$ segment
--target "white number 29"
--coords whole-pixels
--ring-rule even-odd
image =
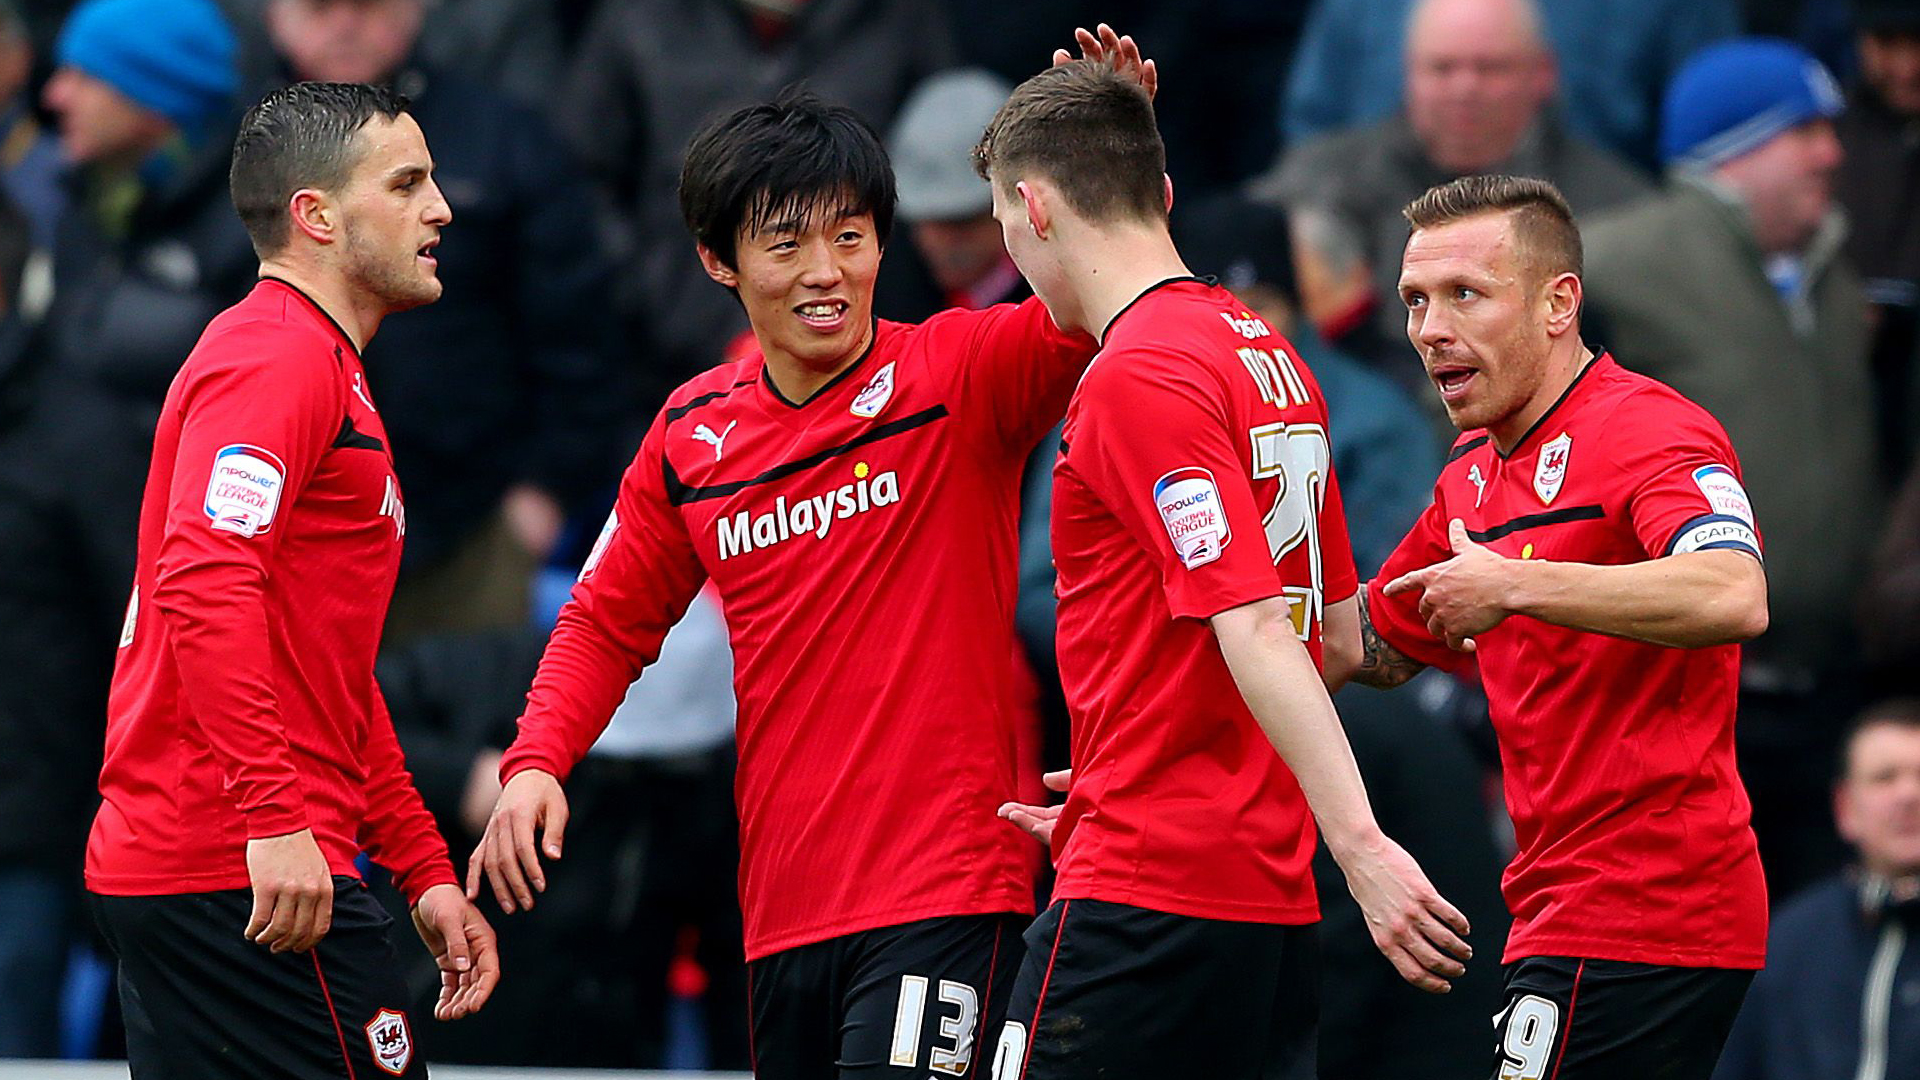
[[[957,1014],[942,1016],[939,1021],[939,1036],[951,1045],[935,1044],[929,1047],[929,1069],[955,1076],[965,1076],[973,1053],[979,1006],[977,991],[966,983],[942,979],[939,984],[938,995],[941,1002],[956,1006]],[[919,1041],[927,1004],[929,978],[919,975],[903,975],[901,981],[889,1062],[893,1065],[912,1068],[918,1065]]]
[[[1533,994],[1519,997],[1509,1008],[1502,1047],[1504,1057],[1499,1080],[1544,1080],[1551,1060],[1560,1019],[1558,1007],[1553,1001]]]

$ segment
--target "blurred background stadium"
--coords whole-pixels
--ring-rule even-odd
[[[1357,562],[1371,573],[1424,505],[1451,434],[1409,344],[1395,291],[1405,203],[1433,183],[1476,171],[1547,176],[1570,196],[1589,243],[1587,339],[1706,404],[1734,436],[1768,543],[1774,628],[1746,650],[1738,738],[1776,912],[1823,888],[1856,889],[1830,807],[1841,734],[1858,713],[1920,693],[1920,39],[1920,0],[1022,0],[0,0],[0,1058],[92,1061],[0,1064],[0,1078],[124,1075],[112,975],[80,905],[79,870],[153,424],[169,379],[208,319],[247,291],[256,262],[226,196],[226,160],[239,113],[267,89],[295,78],[391,82],[412,98],[455,218],[438,252],[445,299],[389,319],[367,356],[408,500],[409,538],[379,674],[419,786],[461,861],[493,806],[496,767],[551,620],[611,501],[615,479],[669,388],[742,347],[743,313],[702,274],[674,201],[682,148],[702,119],[798,80],[864,114],[886,138],[900,176],[901,218],[882,270],[877,313],[901,320],[1023,296],[967,152],[1001,99],[1080,26],[1109,21],[1159,61],[1176,237],[1195,272],[1217,275],[1295,342],[1327,391]],[[746,1069],[733,813],[730,670],[721,611],[703,599],[569,784],[576,818],[566,858],[534,912],[500,918],[505,982],[480,1018],[418,1028],[439,1077],[585,1075],[488,1068]],[[1509,849],[1485,707],[1472,684],[1431,672],[1402,692],[1345,691],[1338,699],[1382,821],[1473,920],[1482,958],[1450,997],[1430,1000],[1398,983],[1326,864],[1323,1076],[1465,1075],[1483,1072],[1504,922],[1497,877]],[[1832,74],[1836,93],[1794,127],[1796,146],[1725,146],[1714,138],[1777,103],[1732,49],[1690,93],[1671,93],[1675,74],[1702,50],[1754,35],[1789,41]],[[1862,1036],[1862,997],[1884,992],[1894,1035],[1878,1076],[1920,1075],[1920,956],[1901,941],[1884,988],[1859,973],[1805,988],[1800,1008]],[[1048,768],[1066,764],[1043,512],[1024,524],[1021,619]],[[1668,213],[1714,219],[1725,244],[1677,246],[1650,231]],[[1697,295],[1645,295],[1647,271],[1673,261],[1699,268]],[[1039,452],[1029,473],[1028,508],[1044,510],[1050,460]],[[1867,927],[1911,925],[1915,910],[1881,900]],[[422,996],[436,981],[424,951],[400,942]]]

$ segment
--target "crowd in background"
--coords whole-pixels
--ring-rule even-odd
[[[1194,272],[1218,276],[1297,346],[1328,395],[1339,472],[1362,576],[1377,568],[1426,501],[1451,435],[1411,345],[1396,288],[1406,203],[1433,184],[1478,171],[1544,176],[1561,187],[1581,220],[1587,249],[1585,339],[1706,405],[1731,433],[1766,541],[1773,627],[1745,651],[1737,738],[1776,911],[1775,956],[1808,960],[1824,977],[1763,980],[1728,1077],[1853,1076],[1879,1016],[1883,1075],[1920,1070],[1920,950],[1880,929],[1920,928],[1920,901],[1903,884],[1920,865],[1920,568],[1920,0],[1114,0],[130,0],[0,3],[0,1056],[111,1055],[116,1031],[79,901],[79,872],[153,426],[169,380],[209,318],[247,292],[257,263],[226,195],[226,164],[238,115],[266,90],[294,79],[389,82],[410,97],[454,217],[437,252],[444,299],[388,319],[365,356],[407,499],[410,528],[379,674],[416,779],[459,859],[473,846],[497,794],[496,767],[551,620],[641,433],[672,386],[747,347],[742,309],[702,273],[675,198],[683,147],[704,118],[799,82],[862,113],[888,141],[902,198],[875,303],[883,319],[1025,298],[968,153],[993,110],[1080,25],[1112,22],[1158,60],[1176,239]],[[573,779],[568,856],[536,911],[499,919],[506,981],[482,1018],[420,1031],[431,1059],[562,1065],[744,1067],[746,1055],[732,800],[732,698],[723,611],[699,601]],[[1484,957],[1505,934],[1497,877],[1508,852],[1484,707],[1471,684],[1430,672],[1405,691],[1348,690],[1337,698],[1382,820],[1471,918]],[[1322,873],[1327,963],[1323,1076],[1467,1075],[1481,1066],[1499,979],[1487,961],[1443,999],[1411,993],[1377,957],[1337,877]],[[1054,674],[1046,508],[1051,439],[1029,468],[1019,619],[1051,767],[1065,766],[1065,720]],[[1770,1071],[1764,1039],[1819,1045],[1788,1072]],[[1808,948],[1847,931],[1859,956]]]

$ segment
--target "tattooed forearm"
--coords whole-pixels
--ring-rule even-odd
[[[1424,669],[1425,665],[1407,656],[1385,641],[1376,630],[1370,618],[1368,589],[1363,585],[1358,594],[1362,648],[1362,657],[1358,668],[1351,677],[1351,681],[1382,689],[1389,689],[1403,684]]]

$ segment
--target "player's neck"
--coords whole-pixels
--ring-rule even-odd
[[[1123,227],[1094,231],[1080,238],[1066,268],[1071,299],[1077,311],[1080,328],[1102,339],[1113,320],[1148,289],[1171,278],[1192,276],[1161,223],[1149,227]]]
[[[876,330],[873,320],[869,318],[865,331],[850,350],[838,357],[825,363],[804,359],[769,343],[755,331],[769,377],[779,394],[795,404],[804,404],[821,389],[865,356],[873,342]]]
[[[296,288],[316,304],[347,336],[356,352],[362,352],[377,330],[387,311],[384,304],[342,279],[340,275],[326,272],[295,259],[268,259],[261,262],[259,276],[279,279]]]
[[[1543,380],[1524,408],[1489,429],[1494,445],[1502,455],[1511,453],[1520,440],[1564,397],[1569,389],[1596,356],[1576,337],[1564,344],[1556,343],[1549,355]]]

